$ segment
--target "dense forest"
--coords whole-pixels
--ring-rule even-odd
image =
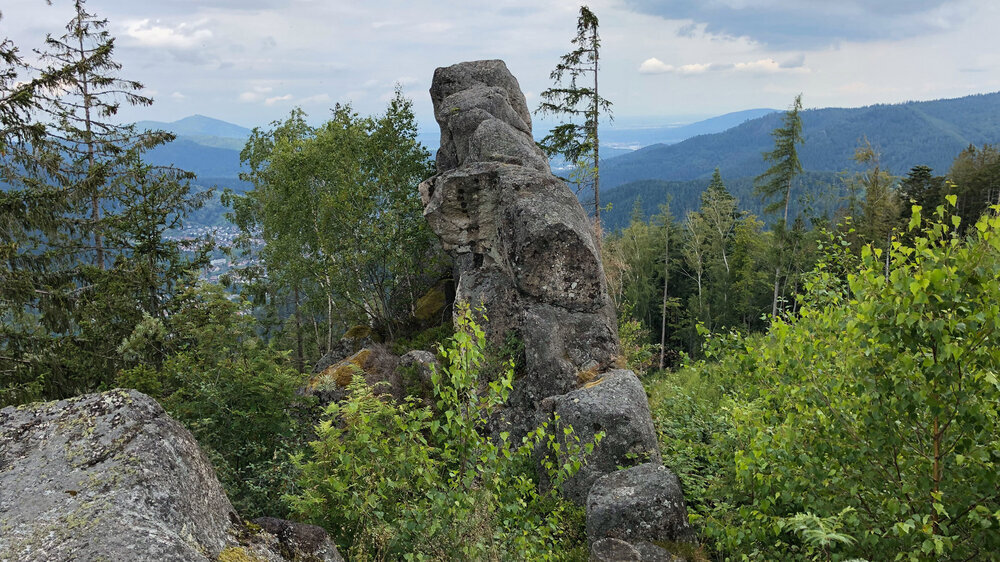
[[[0,44],[0,179],[10,188],[0,193],[0,408],[126,386],[151,395],[197,436],[240,514],[287,517],[323,525],[350,559],[588,559],[582,510],[560,496],[557,487],[586,461],[587,448],[569,446],[567,464],[549,468],[549,487],[539,485],[534,455],[547,442],[543,427],[516,446],[488,438],[483,421],[505,402],[523,356],[516,341],[492,347],[466,304],[453,302],[452,264],[425,221],[417,185],[436,172],[430,152],[418,142],[412,103],[398,90],[377,115],[363,115],[343,103],[317,126],[300,110],[253,132],[241,151],[240,180],[221,167],[218,181],[168,166],[171,150],[190,150],[168,133],[114,120],[120,103],[145,106],[153,102],[118,63],[106,22],[77,1],[76,16],[30,65],[9,40]],[[996,560],[1000,549],[1000,381],[1000,150],[984,141],[1000,131],[1000,93],[980,98],[849,110],[788,111],[767,115],[723,133],[650,148],[601,164],[606,183],[602,249],[606,282],[618,314],[624,361],[645,383],[665,465],[679,475],[699,541],[692,560]],[[429,382],[402,368],[399,401],[366,384],[364,373],[411,350],[429,351],[441,364]],[[177,240],[166,235],[190,221],[215,221],[223,212],[239,236],[225,249],[208,239]],[[331,401],[312,375],[334,361],[348,381],[340,399]],[[217,284],[203,278],[214,251],[239,263]],[[688,166],[672,180],[646,180],[649,168],[681,166]],[[765,128],[772,145],[745,142]],[[209,162],[213,149],[196,149]]]

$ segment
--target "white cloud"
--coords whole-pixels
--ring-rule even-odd
[[[290,94],[285,94],[285,95],[266,98],[264,101],[265,105],[270,106],[282,101],[287,101],[292,99],[294,97]]]
[[[323,104],[331,102],[331,98],[327,93],[323,93],[306,97],[299,100],[299,104],[303,105]]]
[[[802,62],[796,59],[789,64],[781,64],[772,58],[761,59],[748,62],[726,63],[695,63],[676,66],[665,63],[654,57],[646,60],[639,66],[638,71],[642,74],[656,74],[673,73],[685,75],[692,75],[710,72],[720,72],[729,71],[750,73],[767,74],[783,72],[793,72],[798,73],[810,71]]]
[[[262,85],[253,85],[251,90],[245,91],[238,95],[238,100],[241,102],[251,103],[263,100],[268,96],[265,96],[273,91],[273,87]]]
[[[170,96],[171,98],[179,101],[180,100],[186,99],[187,96],[186,96],[182,93],[178,91],[174,91]]]
[[[179,49],[188,49],[198,46],[213,37],[212,30],[200,28],[206,22],[200,22],[193,24],[182,23],[174,27],[163,25],[158,22],[153,23],[148,19],[143,19],[126,24],[126,34],[142,45],[150,47],[161,47]]]
[[[646,60],[641,64],[638,70],[642,74],[656,74],[672,72],[675,68],[673,65],[668,65],[654,57]]]

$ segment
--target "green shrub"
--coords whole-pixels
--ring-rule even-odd
[[[581,458],[592,446],[581,447],[570,431],[562,449],[566,463],[547,467],[555,488],[541,493],[535,473],[537,447],[558,447],[547,426],[535,430],[520,443],[511,443],[506,432],[494,438],[485,435],[486,420],[507,399],[513,375],[510,365],[495,381],[487,382],[479,376],[485,364],[485,336],[465,307],[459,316],[455,334],[439,352],[445,366],[432,374],[437,402],[436,414],[412,401],[397,405],[380,399],[360,380],[349,385],[349,397],[342,403],[329,406],[308,454],[295,457],[301,473],[300,492],[287,498],[297,516],[327,528],[351,560],[390,559],[481,559],[562,559],[573,554],[584,558],[582,512],[559,497],[558,485],[579,469]]]
[[[996,478],[1000,456],[1000,346],[1000,219],[995,213],[983,217],[964,239],[956,233],[959,220],[939,206],[932,221],[924,223],[919,208],[914,208],[910,243],[894,242],[887,256],[877,249],[864,248],[859,260],[849,257],[843,244],[829,245],[826,258],[808,279],[797,316],[775,320],[765,337],[710,338],[709,353],[717,363],[693,365],[670,385],[654,382],[654,410],[665,445],[664,460],[678,465],[702,535],[717,560],[791,560],[1000,560],[1000,498]],[[702,446],[688,428],[693,425],[714,428]]]
[[[243,517],[251,518],[263,515],[281,517],[288,513],[281,496],[294,491],[295,477],[290,455],[309,441],[311,423],[302,423],[308,402],[295,394],[305,381],[288,360],[287,354],[264,345],[253,335],[252,320],[243,303],[230,301],[226,294],[215,285],[188,290],[183,296],[183,305],[169,319],[170,329],[163,328],[163,321],[147,317],[119,351],[137,356],[156,356],[151,350],[170,350],[158,368],[147,364],[121,372],[117,379],[117,385],[136,389],[157,399],[170,414],[190,429],[213,463],[221,481],[234,505]]]

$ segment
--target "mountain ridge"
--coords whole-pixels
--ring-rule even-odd
[[[827,108],[801,111],[804,141],[798,152],[806,170],[829,172],[855,169],[852,158],[855,149],[864,137],[881,150],[883,166],[901,176],[915,165],[927,165],[941,173],[945,172],[958,152],[970,145],[1000,142],[1000,92],[939,100],[872,105],[859,108]],[[782,112],[756,118],[720,133],[696,136],[673,145],[653,145],[602,162],[601,183],[609,189],[637,180],[684,181],[709,177],[717,165],[725,177],[757,176],[767,168],[761,154],[773,148],[772,131],[781,125]]]

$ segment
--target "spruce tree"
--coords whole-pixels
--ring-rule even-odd
[[[116,251],[106,247],[107,214],[116,211],[116,198],[127,183],[134,179],[132,165],[143,152],[173,139],[168,133],[137,131],[134,125],[117,123],[115,118],[122,102],[136,106],[150,106],[154,100],[141,94],[143,87],[141,83],[119,77],[121,64],[114,60],[114,39],[106,29],[108,21],[86,11],[84,0],[75,0],[75,14],[66,26],[66,33],[58,37],[47,36],[44,51],[37,53],[47,66],[41,70],[41,75],[69,73],[61,89],[45,91],[41,107],[55,126],[49,133],[60,145],[63,165],[59,172],[60,185],[75,202],[79,216],[88,218],[80,224],[88,232],[91,239],[86,250],[92,264],[102,270],[107,268],[110,257],[105,254]]]
[[[774,162],[771,167],[755,179],[755,191],[766,201],[777,196],[781,197],[766,206],[764,212],[771,213],[784,209],[783,217],[775,230],[775,242],[774,255],[775,269],[772,304],[772,317],[777,316],[783,262],[786,258],[784,250],[788,219],[788,212],[793,181],[796,175],[802,173],[802,166],[798,157],[796,145],[802,142],[802,127],[799,113],[802,107],[800,93],[782,119],[782,126],[771,132],[776,144],[773,150],[762,154],[765,162]]]
[[[804,170],[798,156],[796,145],[803,142],[801,119],[799,113],[802,108],[801,93],[795,99],[793,105],[782,117],[782,126],[771,132],[775,142],[774,150],[763,153],[764,161],[774,163],[769,169],[755,179],[755,190],[765,202],[777,196],[781,198],[767,205],[765,212],[769,214],[784,208],[783,222],[787,224],[793,179]]]
[[[600,96],[598,86],[600,43],[598,31],[598,17],[586,6],[581,6],[577,24],[577,34],[571,41],[577,47],[562,57],[549,77],[558,85],[539,94],[542,100],[537,112],[559,116],[568,120],[553,128],[540,144],[549,156],[559,154],[569,163],[575,166],[577,179],[581,187],[592,186],[594,197],[595,229],[599,238],[601,233],[600,203],[599,148],[599,119],[602,114],[610,114],[611,102]],[[583,84],[585,77],[590,84]],[[582,123],[574,122],[581,119]]]

